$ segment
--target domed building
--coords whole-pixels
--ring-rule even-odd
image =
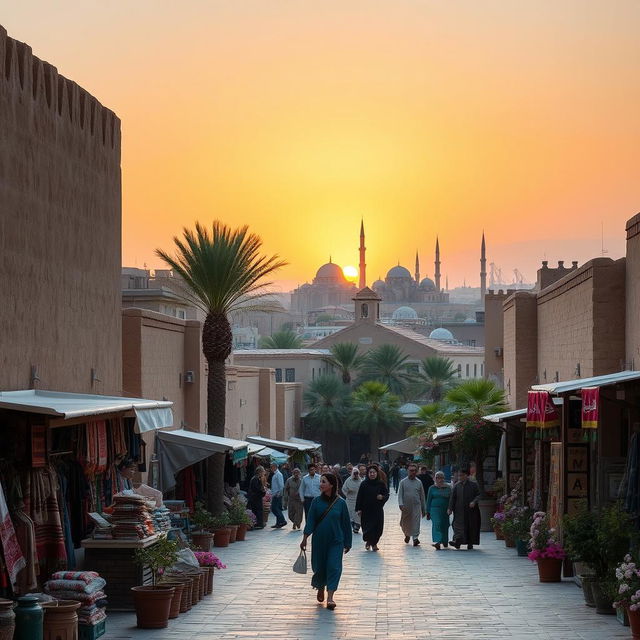
[[[418,315],[416,311],[412,308],[407,306],[402,306],[393,311],[392,319],[397,321],[416,320],[418,319]]]
[[[437,340],[443,342],[450,343],[454,343],[455,339],[452,333],[448,330],[444,328],[440,327],[433,330],[429,335],[429,339]]]

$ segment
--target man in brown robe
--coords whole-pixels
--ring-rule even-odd
[[[480,527],[481,519],[478,504],[480,491],[477,483],[469,478],[469,465],[461,467],[459,474],[459,480],[454,486],[450,497],[448,514],[454,514],[453,527],[453,540],[449,543],[457,549],[463,544],[467,544],[467,549],[473,549],[473,544],[480,544]]]

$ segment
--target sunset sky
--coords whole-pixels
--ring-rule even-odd
[[[173,236],[197,220],[221,219],[234,226],[246,224],[263,238],[266,252],[279,254],[291,264],[279,274],[284,287],[309,280],[330,255],[340,265],[357,265],[360,218],[365,220],[369,283],[399,261],[413,271],[414,252],[419,249],[423,275],[433,276],[433,246],[439,234],[443,269],[452,287],[463,282],[478,286],[480,236],[485,229],[489,260],[499,264],[510,282],[515,266],[531,281],[541,260],[585,260],[602,254],[601,224],[608,256],[616,258],[624,253],[624,222],[640,210],[640,3],[636,0],[480,0],[205,0],[31,1],[6,3],[0,14],[0,25],[116,112],[122,121],[123,221],[123,265],[163,267],[154,254],[155,247],[171,248]]]

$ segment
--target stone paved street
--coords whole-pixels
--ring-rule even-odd
[[[354,548],[346,557],[340,588],[336,595],[337,608],[333,613],[318,605],[309,583],[311,577],[294,574],[290,569],[297,555],[301,533],[290,529],[249,532],[246,541],[215,550],[229,568],[216,573],[214,591],[189,612],[172,621],[165,631],[148,631],[135,629],[135,614],[112,614],[108,620],[107,639],[164,640],[254,638],[326,639],[345,638],[351,640],[433,638],[452,640],[511,639],[562,640],[566,639],[607,640],[631,637],[630,630],[620,625],[613,616],[598,615],[584,605],[582,592],[570,581],[559,584],[539,584],[535,565],[526,558],[519,558],[492,534],[482,534],[482,545],[473,551],[459,550],[435,551],[430,545],[430,524],[423,528],[420,547],[405,545],[399,528],[397,503],[394,495],[386,506],[385,532],[379,553],[366,552],[359,536],[355,536]]]

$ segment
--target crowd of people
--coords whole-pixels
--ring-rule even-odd
[[[300,549],[306,551],[308,537],[312,536],[311,562],[313,573],[311,584],[317,591],[317,602],[324,602],[326,593],[328,609],[335,609],[334,594],[338,587],[342,571],[342,556],[351,550],[354,534],[361,534],[366,550],[376,552],[384,529],[384,506],[389,498],[389,483],[396,492],[400,511],[400,526],[406,544],[420,545],[421,519],[431,520],[432,546],[439,551],[450,546],[459,549],[464,545],[471,549],[480,542],[479,487],[471,477],[468,465],[459,468],[456,482],[448,484],[442,471],[431,474],[427,467],[396,460],[392,465],[362,460],[359,464],[333,465],[310,463],[305,474],[296,466],[271,464],[269,476],[262,466],[258,466],[249,484],[248,503],[257,520],[256,528],[264,528],[263,499],[269,487],[271,492],[271,511],[275,517],[274,530],[286,527],[285,509],[294,530],[301,530],[303,518],[305,522]],[[450,526],[454,534],[449,536]]]

